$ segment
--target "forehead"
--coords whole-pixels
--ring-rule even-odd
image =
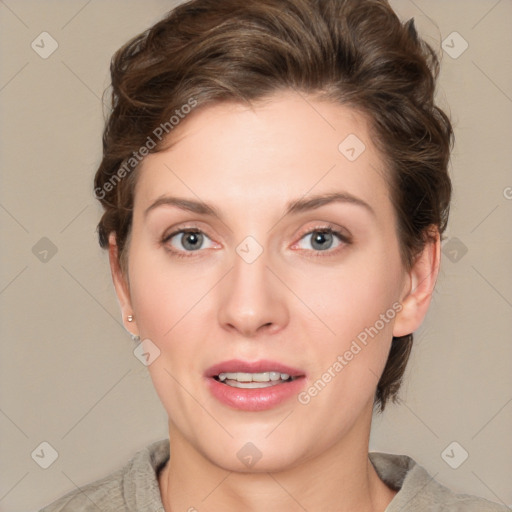
[[[215,202],[225,202],[245,208],[265,204],[282,203],[309,193],[318,193],[342,190],[357,196],[370,203],[382,202],[388,198],[383,161],[372,143],[366,118],[360,113],[346,106],[291,92],[282,92],[255,103],[251,107],[237,103],[225,102],[197,109],[173,131],[170,149],[147,156],[141,165],[136,192],[136,204],[143,206],[166,193]]]

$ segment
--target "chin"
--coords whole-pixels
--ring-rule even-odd
[[[288,470],[302,463],[297,456],[297,448],[295,447],[292,453],[281,453],[277,447],[264,447],[260,449],[254,443],[246,442],[237,449],[233,448],[234,456],[230,455],[230,451],[219,454],[212,454],[211,462],[224,470],[239,473],[255,474],[262,473],[276,473]]]

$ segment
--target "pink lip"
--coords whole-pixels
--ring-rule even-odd
[[[299,370],[273,361],[263,360],[252,362],[248,362],[237,360],[230,360],[212,366],[205,372],[206,384],[214,397],[222,403],[238,410],[251,411],[261,411],[270,409],[296,396],[305,385],[305,374]],[[213,378],[220,373],[246,372],[251,373],[263,372],[274,371],[287,374],[297,379],[263,388],[244,389],[232,387]]]

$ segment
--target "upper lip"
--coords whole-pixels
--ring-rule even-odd
[[[275,361],[267,360],[260,360],[251,362],[247,361],[232,359],[215,364],[206,370],[205,375],[208,377],[212,377],[217,376],[221,373],[254,373],[271,372],[273,371],[290,375],[292,377],[304,376],[304,372],[300,370]]]

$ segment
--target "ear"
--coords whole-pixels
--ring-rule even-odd
[[[420,254],[416,258],[412,267],[408,272],[408,276],[401,300],[402,310],[396,315],[393,331],[393,336],[397,337],[407,335],[413,333],[421,324],[427,313],[439,271],[440,261],[440,236],[437,227],[434,227],[429,230],[429,240]]]
[[[114,232],[109,234],[109,257],[111,273],[117,297],[121,310],[123,323],[128,332],[133,335],[138,335],[138,330],[136,320],[131,303],[130,293],[128,281],[121,268],[119,263],[118,252],[118,248],[116,240],[116,236]],[[129,314],[133,316],[133,321],[129,322],[128,318]]]

